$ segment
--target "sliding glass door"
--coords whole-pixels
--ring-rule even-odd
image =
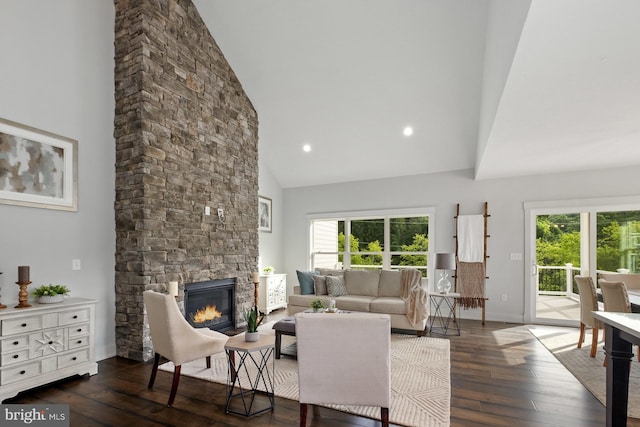
[[[564,213],[562,214],[544,214],[536,215],[535,259],[533,280],[537,288],[535,302],[535,312],[537,320],[547,320],[552,323],[560,321],[574,321],[579,320],[579,308],[577,290],[574,286],[573,277],[581,272],[581,265],[588,265],[588,259],[581,259],[587,245],[588,234],[582,226],[584,213]]]
[[[597,238],[596,243],[596,252],[597,272],[612,272],[616,271],[634,273],[640,273],[640,211],[636,210],[626,211],[597,212],[596,219]]]
[[[526,232],[525,239],[525,256],[528,261],[525,267],[525,285],[527,289],[525,301],[525,322],[561,325],[579,325],[579,296],[573,278],[577,274],[588,275],[597,280],[601,272],[621,272],[640,273],[640,199],[636,197],[578,201],[525,203]]]

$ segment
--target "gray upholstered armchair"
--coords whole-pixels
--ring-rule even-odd
[[[180,311],[173,296],[148,290],[143,293],[144,300],[155,354],[154,363],[148,388],[152,388],[155,380],[161,355],[174,363],[175,367],[172,386],[167,406],[172,406],[176,393],[180,377],[181,365],[187,362],[206,357],[207,368],[210,368],[210,356],[223,351],[228,339],[227,335],[204,328],[195,329],[189,324]]]
[[[339,313],[335,314],[315,313],[296,313],[296,328],[299,378],[300,426],[306,426],[307,404],[332,404],[380,407],[382,426],[389,426],[390,386],[390,316],[385,314],[359,313]]]

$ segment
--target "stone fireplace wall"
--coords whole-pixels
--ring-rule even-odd
[[[250,272],[257,271],[258,253],[257,211],[258,189],[258,125],[257,114],[238,80],[190,0],[115,0],[115,66],[116,106],[114,130],[116,142],[116,265],[115,270],[117,355],[137,360],[149,360],[153,355],[148,328],[145,322],[142,292],[147,289],[165,291],[169,281],[177,280],[180,284],[180,304],[184,284],[219,278],[237,277],[236,302],[236,319],[242,319],[241,309],[254,300]],[[217,208],[224,208],[226,224],[219,223]],[[205,216],[205,206],[211,207],[211,216]]]

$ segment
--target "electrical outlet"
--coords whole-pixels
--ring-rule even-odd
[[[507,300],[507,294],[505,293],[504,292],[501,296],[501,300],[502,302],[506,302]]]
[[[211,213],[211,208],[209,206],[205,206],[205,208],[204,212],[206,216],[209,216]]]
[[[511,253],[510,256],[510,260],[513,261],[522,261],[523,259],[523,254],[521,253]]]
[[[73,259],[72,262],[72,270],[81,270],[81,260],[79,259]]]

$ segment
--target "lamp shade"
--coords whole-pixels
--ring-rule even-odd
[[[455,259],[455,255],[452,253],[437,253],[435,261],[435,269],[446,270],[456,270]]]

